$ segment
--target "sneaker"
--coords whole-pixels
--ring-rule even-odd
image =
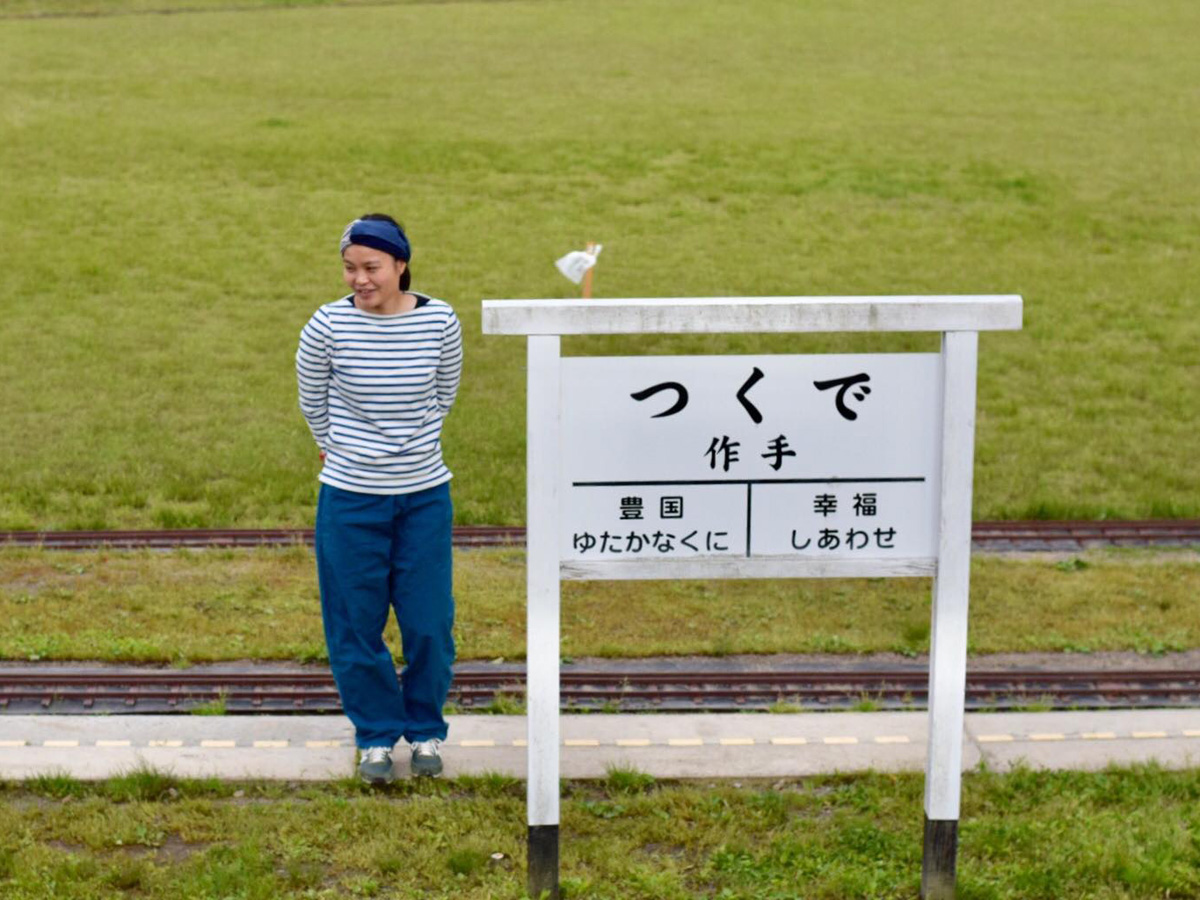
[[[443,772],[443,765],[439,750],[441,741],[437,739],[424,740],[412,744],[411,771],[414,776],[437,777]]]
[[[359,766],[359,773],[362,780],[367,783],[376,785],[389,783],[393,781],[393,764],[390,754],[390,748],[381,746],[365,748],[362,752],[361,759]]]

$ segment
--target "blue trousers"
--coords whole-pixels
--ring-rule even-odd
[[[321,484],[318,503],[315,544],[324,628],[331,667],[345,711],[356,728],[356,744],[361,748],[395,745],[402,736],[410,742],[446,737],[447,727],[442,711],[449,689],[454,658],[451,532],[453,515],[448,483],[416,493],[379,495],[352,492]],[[390,610],[394,608],[401,634],[405,668],[399,680],[391,654],[382,637]]]

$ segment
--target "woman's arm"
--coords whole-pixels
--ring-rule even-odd
[[[328,389],[331,373],[330,346],[332,335],[327,317],[322,310],[318,310],[302,330],[296,357],[296,367],[299,396],[299,405],[314,438],[321,450],[325,450],[330,424],[328,409]]]
[[[437,372],[437,392],[438,406],[444,417],[450,410],[456,397],[461,375],[463,358],[461,326],[452,309],[445,325],[441,347],[441,352]]]

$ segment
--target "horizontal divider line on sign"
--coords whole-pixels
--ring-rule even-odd
[[[679,486],[728,485],[797,484],[870,483],[910,483],[927,481],[924,476],[904,476],[900,477],[882,476],[866,476],[860,477],[792,478],[722,479],[664,480],[614,481],[582,481],[572,482],[572,487]]]

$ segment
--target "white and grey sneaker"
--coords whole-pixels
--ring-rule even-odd
[[[366,748],[362,752],[359,768],[359,773],[362,780],[367,783],[377,785],[390,783],[394,780],[393,767],[393,762],[391,758],[391,748],[380,746]]]
[[[443,772],[443,765],[439,749],[441,741],[436,738],[423,741],[418,741],[412,745],[411,772],[413,776],[437,777]]]

